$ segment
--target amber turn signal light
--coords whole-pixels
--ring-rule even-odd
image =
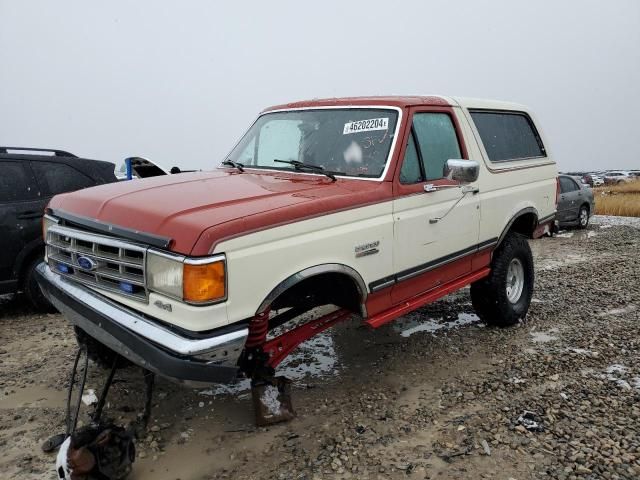
[[[206,303],[221,299],[225,297],[225,265],[224,261],[218,261],[211,263],[195,264],[185,263],[183,271],[183,297],[185,301],[195,303]]]

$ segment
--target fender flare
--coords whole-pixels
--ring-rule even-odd
[[[360,303],[361,315],[366,319],[366,304],[367,292],[366,285],[360,274],[353,268],[343,264],[333,263],[327,263],[306,268],[290,276],[281,282],[274,288],[270,292],[260,305],[256,312],[256,315],[263,314],[280,295],[290,288],[304,280],[326,273],[337,273],[345,275],[351,278],[355,283],[360,295]]]
[[[497,243],[495,248],[497,248],[502,242],[513,225],[517,220],[517,219],[526,214],[533,213],[535,217],[535,223],[533,226],[534,230],[538,226],[539,218],[538,211],[533,207],[527,207],[522,209],[515,213],[507,223],[498,239]]]

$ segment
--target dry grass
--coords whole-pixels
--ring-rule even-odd
[[[596,206],[596,214],[605,215],[640,217],[640,181],[636,181],[617,186],[607,186],[599,187],[594,189],[594,194]]]

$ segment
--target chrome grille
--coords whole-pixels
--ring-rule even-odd
[[[132,243],[59,225],[53,225],[47,231],[47,253],[48,263],[52,271],[84,284],[116,292],[122,295],[142,301],[148,301],[148,291],[146,286],[145,263],[147,247]]]

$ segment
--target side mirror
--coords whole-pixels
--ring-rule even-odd
[[[478,179],[480,166],[478,162],[474,160],[456,159],[448,159],[443,168],[443,177],[462,183],[470,183],[475,181]]]

